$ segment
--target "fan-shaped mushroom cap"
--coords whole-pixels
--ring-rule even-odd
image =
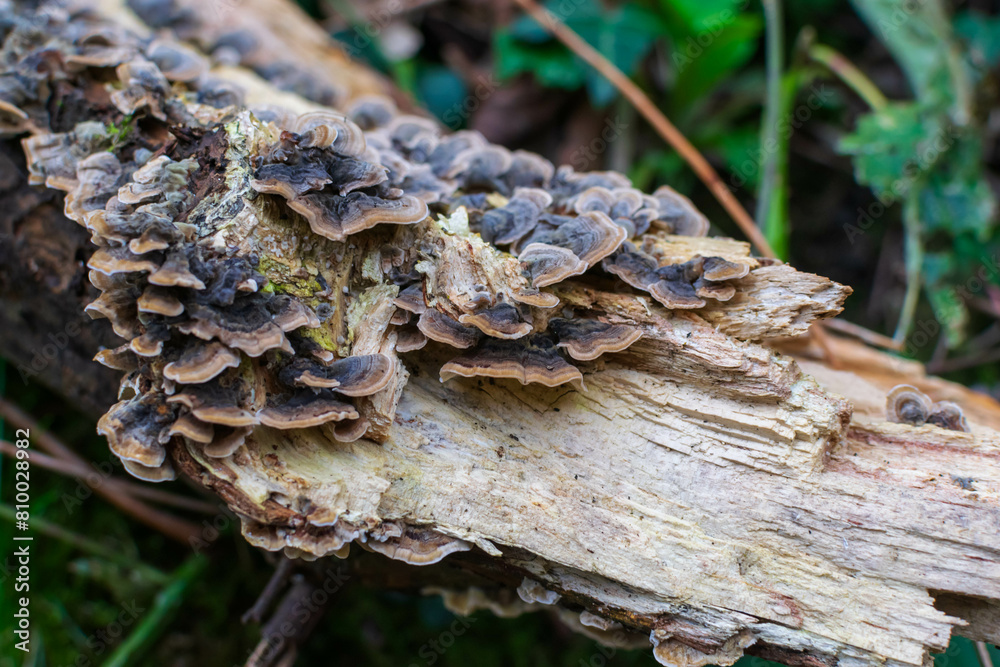
[[[182,287],[203,290],[205,286],[204,282],[191,272],[188,257],[181,251],[174,251],[169,254],[164,264],[148,277],[149,284],[167,287]]]
[[[951,401],[941,401],[933,404],[930,409],[926,422],[949,430],[967,432],[971,430],[960,406]]]
[[[536,231],[528,239],[528,244],[541,243],[568,248],[582,261],[592,266],[618,249],[627,237],[627,231],[612,221],[606,214],[596,211],[592,211],[564,222],[553,229]]]
[[[446,177],[459,156],[471,149],[477,149],[487,146],[488,142],[482,134],[476,131],[463,130],[441,138],[437,145],[428,157],[427,162],[438,177]]]
[[[167,364],[163,369],[163,373],[166,378],[182,384],[198,384],[206,382],[216,377],[228,368],[238,367],[240,363],[240,355],[219,342],[213,342],[206,344],[196,344],[189,347],[178,360]]]
[[[418,315],[424,313],[427,309],[423,289],[421,285],[412,285],[399,292],[398,296],[394,298],[393,303],[399,308]]]
[[[344,116],[328,110],[316,110],[300,115],[297,119],[292,130],[301,137],[299,145],[305,147],[326,148],[331,147],[340,155],[359,156],[365,152],[366,144],[363,132],[358,126]]]
[[[246,437],[250,435],[253,430],[252,426],[230,428],[228,431],[216,436],[210,443],[205,444],[203,451],[205,455],[211,458],[224,458],[233,454],[245,441]]]
[[[932,407],[930,399],[918,389],[910,385],[903,384],[893,387],[887,395],[886,406],[886,412],[888,421],[896,423],[902,423],[914,425],[921,425],[926,422]]]
[[[171,436],[179,435],[198,443],[205,444],[211,442],[215,435],[215,429],[213,425],[199,420],[190,414],[182,414],[170,427],[168,433]]]
[[[133,476],[143,481],[158,483],[159,482],[172,481],[177,478],[176,472],[169,461],[164,461],[160,466],[147,466],[132,460],[123,459],[122,462],[124,468]]]
[[[87,267],[106,275],[112,275],[121,273],[136,272],[150,273],[160,269],[157,263],[144,256],[140,256],[123,247],[102,247],[97,249],[88,262]]]
[[[549,184],[555,172],[555,167],[550,161],[532,152],[521,150],[513,151],[511,165],[503,177],[509,189],[516,192],[516,188],[524,187],[533,188],[544,188]]]
[[[141,236],[130,240],[128,246],[131,251],[137,255],[141,255],[157,251],[166,250],[174,242],[180,240],[181,235],[178,231],[176,234],[164,234],[160,229],[150,228],[143,232]]]
[[[506,245],[515,243],[531,231],[537,223],[539,215],[552,203],[552,196],[542,189],[522,188],[515,192],[514,196],[503,206],[485,213],[480,224],[481,235],[484,240],[495,245]]]
[[[259,423],[256,414],[235,405],[219,405],[206,404],[192,408],[192,415],[199,420],[215,425],[235,427],[252,426]]]
[[[101,350],[95,355],[94,360],[109,368],[126,372],[130,372],[138,368],[138,360],[127,344],[116,348]]]
[[[642,337],[642,331],[638,328],[625,325],[613,325],[590,319],[571,319],[555,318],[549,321],[549,328],[558,338],[557,347],[565,348],[570,356],[576,360],[589,361],[597,358],[603,354],[622,351]]]
[[[395,104],[390,98],[380,95],[365,95],[355,99],[348,108],[347,116],[364,130],[370,130],[387,125],[398,112]]]
[[[615,196],[612,191],[602,187],[592,187],[585,190],[572,199],[572,204],[573,208],[578,214],[582,214],[592,211],[598,211],[610,215],[612,207],[615,203]]]
[[[511,295],[514,301],[539,308],[547,309],[554,308],[559,305],[560,301],[559,297],[554,294],[543,292],[534,288],[527,288],[516,291]]]
[[[110,322],[115,333],[122,338],[130,339],[141,334],[141,331],[137,317],[138,313],[135,300],[134,289],[125,288],[123,289],[110,289],[104,292],[93,302],[85,306],[85,312],[93,319],[107,318]]]
[[[161,434],[173,420],[172,410],[163,403],[162,396],[154,394],[146,394],[119,402],[100,418],[97,425],[97,432],[107,438],[110,448],[120,459],[133,461],[152,468],[158,467],[165,461],[166,453],[160,439]]]
[[[511,304],[500,303],[493,306],[474,313],[463,314],[459,318],[459,323],[474,326],[484,333],[495,338],[512,339],[520,338],[528,334],[533,330],[530,323],[524,321],[518,309]]]
[[[415,224],[425,219],[428,214],[427,204],[418,198],[408,195],[395,199],[384,199],[359,192],[352,192],[344,196],[325,193],[308,193],[291,200],[288,205],[306,219],[315,233],[339,242],[350,235],[380,224]]]
[[[669,233],[680,235],[702,237],[708,234],[709,226],[709,221],[693,204],[689,199],[664,184],[652,194],[658,203],[659,214],[658,221],[663,223]]]
[[[204,57],[192,49],[179,43],[160,39],[156,39],[146,48],[146,55],[159,69],[167,80],[187,83],[195,81],[203,74],[208,71],[208,63]]]
[[[518,258],[528,271],[532,279],[532,284],[535,288],[539,288],[560,282],[569,277],[582,274],[588,269],[588,264],[577,257],[573,251],[567,248],[540,243],[531,243],[519,253]]]
[[[184,312],[184,307],[180,300],[178,299],[166,289],[153,286],[148,286],[138,298],[137,303],[138,311],[148,313],[172,317],[178,316]]]
[[[398,307],[390,319],[389,324],[396,326],[402,326],[409,323],[412,317],[412,313],[409,311]]]
[[[280,397],[274,398],[272,404],[258,412],[257,416],[261,424],[278,429],[294,429],[311,427],[330,422],[360,418],[355,406],[337,400],[330,392],[315,393],[311,390],[303,390],[284,400]]]
[[[390,538],[385,541],[370,539],[365,544],[369,549],[393,559],[402,561],[414,565],[429,565],[439,562],[448,555],[452,553],[472,550],[472,545],[464,540],[447,536],[432,530],[406,527],[402,535]]]
[[[440,373],[442,382],[457,376],[474,377],[513,378],[524,384],[538,383],[551,387],[566,383],[573,383],[582,388],[582,373],[562,358],[551,340],[544,336],[537,335],[515,341],[487,338],[476,348],[450,361],[443,366]]]
[[[484,145],[470,148],[456,155],[445,176],[458,180],[464,189],[480,188],[497,189],[498,180],[512,166],[513,160],[511,153],[505,148],[494,145]]]
[[[181,332],[206,340],[217,339],[229,347],[238,349],[253,357],[258,357],[268,350],[273,349],[291,350],[291,346],[281,328],[272,321],[270,314],[261,302],[253,300],[249,297],[243,297],[231,306],[222,309],[200,304],[192,304],[188,309],[191,320],[176,325]]]
[[[272,321],[286,333],[302,327],[309,328],[316,328],[320,326],[320,320],[313,310],[297,299],[283,294],[274,298],[269,305],[275,313]]]
[[[397,332],[396,351],[403,353],[419,350],[426,346],[428,339],[424,334],[417,329],[411,329],[407,328]]]
[[[418,330],[428,338],[461,349],[469,348],[479,340],[481,334],[478,329],[465,326],[447,315],[434,308],[427,308],[420,316],[417,323]]]
[[[351,419],[333,423],[329,431],[337,441],[347,443],[356,441],[366,434],[370,426],[370,421],[363,417],[356,419]]]
[[[391,380],[395,369],[392,359],[382,354],[352,356],[334,362],[327,366],[317,364],[306,358],[297,358],[282,370],[278,378],[287,385],[334,389],[338,393],[349,396],[368,396],[384,389]]]
[[[707,280],[712,281],[721,281],[742,278],[749,274],[750,268],[748,264],[734,262],[718,257],[709,257],[704,259],[703,270],[702,276]]]
[[[135,354],[145,357],[152,357],[160,355],[163,349],[163,345],[169,334],[161,331],[146,331],[148,332],[132,339],[129,343],[130,348]]]
[[[693,285],[696,295],[702,299],[711,298],[720,301],[727,301],[733,298],[736,293],[736,289],[733,285],[707,282],[704,278],[699,278]]]
[[[660,280],[647,287],[648,291],[656,300],[669,309],[695,309],[704,307],[707,303],[698,296],[693,286],[685,282]]]
[[[162,101],[170,89],[168,81],[154,63],[140,57],[119,65],[116,69],[116,74],[125,87],[111,92],[111,101],[120,112],[126,115],[134,114],[138,109],[147,108],[150,114],[162,121],[166,121],[166,115],[161,107]]]

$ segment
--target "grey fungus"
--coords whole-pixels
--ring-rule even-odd
[[[697,210],[689,199],[668,186],[664,185],[657,189],[652,195],[657,201],[659,214],[655,223],[669,233],[686,236],[702,237],[706,236],[709,230],[709,221],[701,212]]]
[[[134,477],[143,481],[156,483],[175,480],[178,477],[172,465],[169,461],[165,461],[161,464],[157,466],[148,466],[132,460],[122,459],[123,467]]]
[[[417,329],[406,328],[397,332],[397,339],[395,349],[400,353],[405,353],[419,350],[425,347],[428,341],[427,336]]]
[[[146,49],[147,56],[158,68],[166,80],[187,83],[194,82],[207,72],[209,67],[207,61],[203,56],[187,46],[170,40],[156,39]]]
[[[337,393],[351,397],[368,396],[384,389],[391,380],[396,367],[392,359],[382,354],[351,356],[335,361],[325,366],[314,363],[306,358],[297,358],[282,370],[278,377],[288,386],[332,389]]]
[[[288,202],[290,207],[305,218],[314,232],[329,239],[340,241],[351,235],[380,224],[413,224],[423,221],[428,215],[427,203],[417,197],[405,195],[396,199],[385,199],[360,192],[352,192],[344,196],[327,193],[307,193]]]
[[[208,341],[216,339],[229,347],[239,349],[251,357],[258,357],[269,350],[278,349],[291,352],[292,348],[281,327],[273,321],[270,314],[260,301],[247,296],[229,307],[223,308],[194,303],[187,308],[191,319],[176,325],[181,332]]]
[[[642,337],[641,329],[626,325],[613,325],[596,320],[576,318],[572,319],[554,318],[548,322],[549,329],[556,335],[558,340],[557,347],[565,348],[571,358],[582,361],[591,361],[606,353],[619,352],[627,348]]]
[[[181,287],[199,290],[205,289],[205,283],[191,272],[188,256],[183,249],[168,253],[165,263],[148,276],[149,283],[164,287]]]
[[[558,283],[570,277],[583,274],[589,268],[587,263],[577,257],[573,251],[567,248],[541,243],[531,243],[519,253],[518,258],[527,271],[531,278],[533,287],[539,288]]]
[[[464,540],[444,535],[430,529],[410,526],[402,526],[400,535],[387,538],[383,541],[369,539],[365,544],[370,550],[396,560],[419,566],[435,564],[439,562],[447,556],[453,553],[471,550],[472,545]]]
[[[88,267],[105,275],[113,275],[123,273],[132,273],[136,272],[151,273],[158,271],[160,267],[156,262],[144,255],[137,255],[126,248],[118,247],[101,247],[96,250],[88,262]]]
[[[523,339],[513,340],[484,339],[479,346],[448,362],[441,369],[440,374],[442,382],[458,376],[469,378],[474,377],[507,378],[518,380],[522,384],[538,383],[550,387],[571,383],[582,389],[583,377],[580,371],[562,358],[550,338],[537,334]]]

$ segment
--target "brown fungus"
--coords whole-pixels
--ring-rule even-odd
[[[330,392],[315,392],[307,388],[289,396],[277,396],[269,398],[269,405],[258,412],[257,416],[261,424],[278,429],[291,429],[306,428],[332,422],[360,418],[355,406],[340,401]]]
[[[207,382],[215,378],[227,369],[238,367],[241,359],[240,355],[219,342],[213,342],[206,344],[195,344],[186,349],[178,360],[168,363],[163,370],[163,374],[166,378],[182,384],[198,384]]]
[[[227,429],[222,431],[215,436],[210,443],[206,443],[202,449],[205,455],[211,458],[225,458],[233,454],[239,447],[243,445],[247,437],[253,432],[253,426],[243,426]]]
[[[199,290],[206,289],[203,281],[191,272],[189,260],[184,248],[169,253],[163,265],[150,275],[148,279],[151,284],[166,287],[181,287]]]
[[[571,383],[581,389],[583,385],[581,372],[560,356],[553,342],[548,337],[536,334],[527,338],[515,340],[484,339],[477,347],[443,365],[440,374],[442,382],[457,376],[472,377],[510,378],[518,380],[521,384],[538,383],[550,387]]]
[[[196,443],[206,444],[212,441],[215,436],[215,428],[212,424],[201,421],[190,414],[182,414],[170,427],[168,433],[171,436],[182,436]]]
[[[429,339],[461,349],[469,348],[477,342],[481,335],[478,329],[466,326],[434,308],[429,308],[420,315],[417,324],[418,330]]]
[[[970,428],[961,408],[956,403],[949,401],[940,401],[932,404],[927,418],[926,423],[950,430],[965,432],[969,432]]]
[[[395,199],[385,199],[360,192],[352,192],[344,196],[328,193],[308,193],[291,200],[288,205],[306,219],[314,232],[331,240],[342,241],[348,236],[380,224],[415,224],[425,219],[428,214],[427,204],[422,200],[408,195]]]
[[[139,312],[161,315],[168,317],[175,317],[181,315],[184,311],[184,305],[180,300],[165,288],[149,285],[137,299],[136,304]]]
[[[606,353],[621,352],[642,337],[642,331],[638,328],[625,325],[612,325],[595,320],[554,318],[548,324],[549,328],[556,336],[558,340],[557,347],[564,348],[573,359],[584,361],[591,361]]]
[[[903,423],[917,426],[922,425],[926,422],[931,410],[931,400],[918,389],[910,385],[903,384],[893,387],[887,395],[886,404],[886,413],[888,421],[896,423]]]
[[[347,357],[325,366],[313,362],[306,358],[296,358],[280,372],[279,379],[288,386],[300,386],[332,389],[340,394],[354,397],[371,395],[385,388],[391,380],[395,369],[392,359],[382,354],[373,354]]]
[[[524,320],[518,309],[511,304],[499,303],[494,306],[486,308],[476,312],[463,314],[459,318],[459,324],[472,325],[487,335],[492,337],[506,339],[518,339],[532,332],[532,325]]]

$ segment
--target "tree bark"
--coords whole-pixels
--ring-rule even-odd
[[[693,311],[672,311],[603,282],[565,281],[552,290],[568,307],[644,333],[638,344],[586,367],[586,390],[541,387],[481,377],[440,383],[437,372],[450,355],[440,346],[407,358],[391,387],[366,404],[379,438],[340,443],[324,428],[281,430],[257,427],[233,456],[214,458],[179,437],[169,443],[169,456],[181,471],[219,494],[242,519],[245,537],[263,548],[304,556],[346,556],[351,544],[414,564],[445,561],[428,569],[427,580],[461,614],[485,607],[504,614],[554,608],[569,625],[616,646],[651,645],[659,662],[674,665],[730,664],[746,652],[794,664],[924,665],[930,651],[943,651],[952,632],[995,642],[1000,638],[1000,411],[994,403],[954,385],[923,376],[918,366],[833,339],[837,370],[809,359],[815,352],[799,338],[813,321],[836,314],[847,292],[833,282],[780,265],[755,265],[745,244],[725,240],[675,238],[669,244],[684,258],[703,254],[753,262],[753,271],[736,281],[737,297]],[[61,216],[62,197],[26,187],[19,162],[16,177],[5,167],[3,298],[3,354],[21,365],[65,331],[66,343],[34,375],[81,405],[104,410],[113,400],[114,377],[85,359],[111,340],[109,328],[89,325],[70,335],[70,326],[95,294],[84,278],[87,234]],[[282,92],[249,72],[215,69],[212,73],[245,86],[248,100],[280,99],[305,111],[320,101],[341,104],[368,85],[326,81],[329,71],[313,64],[326,58],[348,67],[300,16],[276,3],[247,3],[238,13],[262,50],[248,49],[243,62],[275,79]],[[973,426],[969,433],[886,421],[885,393],[901,380],[917,385],[936,400],[956,400]],[[140,10],[147,20],[209,50],[218,42],[198,3]],[[234,163],[259,157],[257,144],[249,140],[218,164],[202,162],[198,183],[229,178]],[[246,204],[263,230],[246,232],[259,242],[280,211],[243,185]],[[402,231],[354,243],[346,256],[367,267],[385,239],[411,238]],[[280,52],[290,63],[311,63],[295,76],[265,68],[266,55]],[[470,240],[465,259],[483,266],[502,261]],[[452,238],[429,224],[411,233],[446,242]],[[344,248],[319,238],[318,247],[344,253]],[[315,102],[294,98],[288,90],[315,96]],[[383,350],[382,334],[364,344]],[[35,135],[71,128],[29,128]],[[3,159],[19,160],[8,142]],[[798,357],[778,353],[765,339]]]

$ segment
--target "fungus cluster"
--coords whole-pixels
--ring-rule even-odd
[[[623,351],[645,334],[640,326],[564,300],[560,291],[597,285],[649,309],[693,310],[733,298],[756,260],[712,255],[707,220],[687,199],[666,186],[646,195],[617,172],[582,173],[554,165],[537,155],[489,144],[477,131],[445,132],[432,120],[400,113],[389,99],[373,96],[356,99],[343,114],[302,104],[295,108],[256,103],[238,81],[226,78],[226,46],[211,59],[171,40],[138,36],[102,23],[50,12],[43,25],[15,25],[4,41],[5,74],[0,80],[0,132],[32,132],[23,142],[32,180],[66,192],[66,214],[89,230],[97,249],[89,261],[91,282],[103,293],[86,311],[109,322],[126,344],[100,353],[97,360],[125,373],[119,401],[100,421],[100,431],[133,473],[151,481],[173,477],[166,446],[175,437],[207,457],[232,457],[255,429],[319,429],[331,441],[386,437],[407,372],[398,359],[433,344],[443,381],[456,377],[507,378],[552,387],[567,384],[583,390],[584,373],[599,356]],[[79,115],[50,116],[60,105]],[[90,100],[86,116],[77,101]]]
[[[950,430],[966,432],[970,430],[966,419],[960,407],[952,401],[933,402],[930,398],[918,389],[910,385],[903,384],[895,386],[887,395],[886,406],[887,420],[891,422],[920,426],[927,424]]]

